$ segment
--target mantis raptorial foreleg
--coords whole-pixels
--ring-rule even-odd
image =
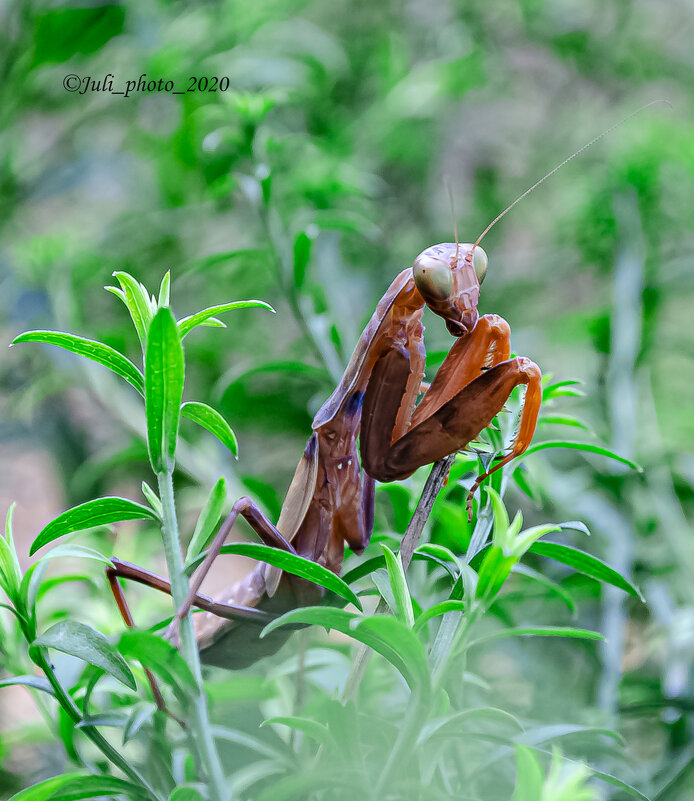
[[[436,461],[466,446],[501,411],[513,388],[521,383],[528,385],[518,436],[510,452],[492,469],[476,480],[473,492],[482,480],[527,448],[535,428],[541,398],[540,371],[530,360],[520,357],[509,360],[509,327],[503,319],[494,314],[481,318],[470,334],[458,340],[449,353],[427,394],[411,416],[411,425],[405,434],[397,438],[392,437],[396,419],[402,416],[411,370],[408,350],[402,347],[392,348],[376,362],[365,395],[362,413],[361,456],[365,472],[381,481],[392,481],[406,477],[420,466]]]

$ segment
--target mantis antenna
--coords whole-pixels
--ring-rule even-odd
[[[475,249],[480,243],[485,236],[498,221],[502,219],[511,209],[569,162],[581,154],[597,142],[634,117],[650,107],[659,104],[664,103],[671,107],[671,104],[666,100],[660,99],[648,103],[642,106],[618,122],[608,128],[572,154],[546,174],[518,197],[495,218],[484,230],[475,242],[469,254],[470,258]]]
[[[458,263],[459,251],[459,241],[456,218],[455,211],[455,203],[451,184],[446,177],[444,178],[449,200],[450,208],[453,220],[454,233],[456,246],[455,263],[456,265]]]

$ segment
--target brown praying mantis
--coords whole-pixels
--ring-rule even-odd
[[[240,667],[275,649],[288,635],[258,640],[259,628],[241,622],[267,623],[273,614],[319,600],[320,589],[263,562],[214,601],[198,593],[202,582],[240,513],[265,543],[316,561],[339,574],[346,544],[360,554],[369,542],[373,524],[375,481],[390,482],[408,477],[420,466],[432,463],[468,446],[502,409],[516,385],[527,384],[517,435],[508,453],[475,481],[467,499],[470,514],[472,497],[482,480],[525,451],[533,437],[541,401],[541,372],[535,363],[524,357],[510,358],[510,326],[496,314],[478,315],[479,290],[487,268],[487,256],[478,244],[447,243],[429,247],[415,259],[413,267],[402,271],[387,290],[363,332],[338,386],[314,417],[312,433],[291,482],[276,527],[249,497],[239,499],[222,525],[191,584],[188,598],[176,615],[173,626],[196,604],[208,613],[196,616],[196,631],[203,661],[226,667]],[[425,305],[442,318],[456,341],[418,405],[425,365],[422,318]],[[108,576],[126,622],[133,625],[117,577],[130,578],[168,592],[168,581],[135,566],[114,559]]]
[[[265,544],[311,559],[339,574],[346,544],[356,553],[361,553],[369,542],[373,526],[375,481],[390,482],[409,477],[416,469],[466,448],[503,408],[515,386],[527,386],[516,435],[507,453],[472,483],[466,506],[471,517],[473,496],[483,480],[526,451],[535,431],[542,396],[540,368],[527,357],[510,357],[510,325],[497,314],[478,315],[479,290],[487,270],[487,256],[479,244],[491,227],[523,198],[563,166],[622,123],[644,109],[646,105],[592,140],[538,181],[495,218],[473,244],[445,243],[426,248],[390,285],[365,328],[338,385],[313,419],[313,430],[287,492],[276,526],[248,496],[239,499],[218,531],[168,632],[175,640],[178,622],[196,605],[207,613],[196,615],[196,634],[203,662],[228,668],[241,668],[278,649],[289,633],[278,630],[259,640],[260,627],[292,607],[318,602],[322,590],[317,586],[262,562],[215,600],[199,593],[200,587],[240,514]],[[422,317],[425,306],[442,318],[455,341],[430,386],[423,385],[425,361]],[[169,581],[142,568],[114,559],[107,575],[126,624],[134,625],[118,577],[129,578],[164,592],[170,592]]]

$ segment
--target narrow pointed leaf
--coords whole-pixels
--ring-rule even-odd
[[[299,717],[295,716],[280,716],[267,719],[261,723],[261,727],[278,724],[286,726],[294,730],[302,732],[323,745],[327,745],[331,743],[332,739],[328,727],[321,723],[310,718]]]
[[[127,716],[125,712],[121,711],[111,711],[88,716],[84,718],[76,724],[76,728],[99,727],[103,726],[121,728],[127,723]]]
[[[186,565],[196,558],[207,546],[219,521],[226,498],[226,481],[222,476],[212,488],[197,521],[195,529],[186,553]]]
[[[88,798],[123,795],[136,800],[149,798],[147,791],[141,786],[116,777],[104,775],[88,775],[74,778],[70,781],[57,787],[51,795],[47,797],[46,801],[81,801]]]
[[[651,799],[636,788],[613,775],[597,769],[592,765],[589,770],[593,776],[624,791],[630,795],[642,801],[651,801]],[[569,758],[561,754],[561,760],[570,764],[584,766],[584,763]],[[541,748],[532,747],[532,751],[554,757],[554,753]]]
[[[516,556],[505,556],[501,547],[493,544],[486,552],[478,572],[478,581],[475,594],[479,598],[493,598],[500,590],[517,560]]]
[[[609,728],[572,724],[551,724],[543,726],[537,726],[526,731],[514,738],[515,742],[521,745],[530,747],[540,745],[548,741],[571,735],[586,734],[603,735],[609,737],[624,746],[624,739],[620,734]]]
[[[515,749],[516,754],[517,780],[511,801],[536,801],[541,798],[544,779],[543,773],[539,762],[531,749],[517,745]]]
[[[163,511],[161,501],[155,491],[144,481],[143,481],[141,486],[142,492],[148,503],[149,503],[153,510],[160,519],[163,517]]]
[[[436,617],[441,616],[450,612],[463,612],[465,607],[465,602],[461,600],[450,599],[436,604],[423,611],[421,615],[416,619],[414,627],[415,632],[421,630],[428,621]]]
[[[605,641],[604,636],[598,632],[590,630],[568,627],[534,626],[536,627],[514,627],[505,629],[485,635],[471,642],[470,646],[477,645],[500,639],[522,636],[545,637],[561,637]]]
[[[86,776],[77,772],[58,775],[24,789],[12,796],[9,801],[72,801],[101,796],[124,795],[137,801],[149,797],[144,788],[127,781],[114,777],[102,775],[92,775]]]
[[[48,680],[44,677],[29,675],[13,676],[8,678],[0,679],[0,688],[17,685],[25,686],[53,695],[54,691]]]
[[[604,447],[585,443],[569,441],[551,440],[531,445],[519,458],[523,459],[532,454],[547,449],[559,448],[566,449],[575,449],[608,457],[624,464],[639,472],[643,472],[643,468],[636,463]]]
[[[258,300],[248,300],[244,301],[237,301],[210,307],[180,320],[177,325],[182,340],[195,327],[202,324],[209,318],[228,311],[245,308],[264,308],[274,313],[274,309],[268,303]]]
[[[560,526],[553,524],[546,524],[529,528],[522,532],[511,545],[513,554],[520,559],[528,549],[537,541],[546,534],[560,530]]]
[[[235,457],[238,457],[238,446],[235,434],[226,420],[218,411],[204,403],[196,402],[185,402],[181,408],[181,415],[197,423],[212,433],[232,452]]]
[[[124,746],[137,735],[144,725],[150,722],[156,710],[156,705],[148,702],[141,702],[133,706],[124,727],[122,738]]]
[[[315,562],[287,551],[257,543],[233,543],[222,548],[221,553],[232,554],[252,558],[268,564],[317,584],[347,600],[361,610],[361,604],[358,597],[342,579],[327,568]],[[187,570],[190,574],[203,561],[205,554],[201,555],[188,565]]]
[[[399,613],[397,602],[393,593],[387,569],[383,568],[375,571],[371,574],[371,578],[382,598],[386,603],[391,613],[397,616]]]
[[[170,304],[170,270],[165,273],[162,279],[160,286],[158,298],[158,307],[168,307]]]
[[[193,788],[181,786],[174,788],[169,796],[168,801],[204,801],[203,796],[196,790]]]
[[[45,526],[33,542],[30,552],[32,555],[40,548],[60,537],[73,532],[121,521],[140,519],[157,519],[156,513],[152,510],[145,506],[120,497],[105,497],[86,502],[64,512]]]
[[[53,626],[33,642],[35,646],[49,647],[79,658],[91,664],[101,668],[129,688],[136,689],[135,680],[127,664],[123,658],[101,633],[87,625],[76,621],[63,621]]]
[[[149,456],[155,472],[172,469],[175,453],[184,381],[184,359],[182,346],[173,316],[168,308],[161,308],[152,321],[147,339],[145,362],[145,398]]]
[[[395,601],[398,615],[402,622],[409,627],[412,628],[414,624],[414,614],[409,589],[400,557],[395,555],[385,544],[381,543],[391,588]]]
[[[12,532],[12,519],[15,506],[14,503],[9,506],[6,518],[5,536],[0,535],[0,587],[4,588],[7,595],[14,600],[15,599],[22,580],[21,570],[15,548]]]
[[[589,427],[584,423],[575,417],[568,415],[546,415],[539,418],[538,423],[548,425],[562,425],[579,428],[586,431],[590,431]]]
[[[145,667],[149,668],[168,684],[174,688],[194,688],[196,685],[194,677],[187,664],[176,648],[164,639],[148,632],[131,629],[122,633],[118,642],[118,652],[128,659],[137,659]]]
[[[142,373],[129,359],[108,345],[67,333],[44,330],[37,330],[21,334],[13,340],[12,345],[28,342],[35,342],[53,345],[89,359],[100,364],[126,380],[142,395],[144,391],[144,381]]]
[[[428,689],[429,675],[426,658],[422,644],[412,631],[391,615],[378,615],[367,618],[341,609],[326,607],[305,607],[292,610],[266,626],[261,634],[261,638],[283,625],[298,624],[320,625],[328,629],[335,629],[365,644],[380,654],[398,670],[411,688]]]
[[[493,525],[493,543],[503,549],[508,545],[507,540],[507,535],[510,523],[505,506],[499,494],[491,487],[486,487],[486,492],[490,499],[493,511],[494,524]]]
[[[637,587],[608,565],[592,555],[573,547],[553,542],[538,542],[531,546],[528,552],[551,558],[573,568],[578,571],[598,580],[612,585],[621,589],[642,601],[643,597]]]
[[[124,301],[130,314],[143,350],[146,346],[148,330],[152,319],[152,312],[148,293],[143,285],[126,272],[118,271],[112,273],[121,285]]]

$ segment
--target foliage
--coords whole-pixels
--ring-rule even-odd
[[[675,108],[644,112],[538,190],[491,231],[484,243],[491,257],[480,310],[502,313],[513,325],[515,347],[561,378],[549,380],[534,452],[492,479],[469,526],[463,503],[470,476],[500,446],[512,423],[504,414],[474,452],[459,456],[410,569],[401,576],[395,555],[425,477],[379,488],[375,539],[365,554],[349,558],[342,576],[367,611],[336,609],[329,638],[318,625],[294,636],[278,655],[240,673],[205,673],[214,737],[236,798],[385,797],[561,800],[629,797],[620,780],[661,801],[684,800],[692,780],[693,542],[688,522],[693,500],[692,332],[686,324],[694,290],[690,260],[692,157],[690,8],[684,0],[668,4],[510,0],[462,3],[262,2],[53,4],[13,0],[0,11],[1,128],[0,133],[0,326],[6,340],[39,341],[59,347],[13,347],[0,368],[3,438],[56,463],[68,517],[46,512],[53,549],[30,563],[23,557],[38,529],[0,540],[4,608],[0,609],[0,681],[28,686],[43,717],[33,722],[2,712],[0,798],[61,771],[30,798],[139,793],[143,779],[164,799],[206,796],[185,733],[153,704],[141,665],[156,673],[173,714],[187,716],[197,677],[158,636],[125,633],[101,574],[111,554],[161,570],[161,498],[149,485],[151,465],[171,467],[188,565],[204,550],[231,502],[249,492],[274,520],[315,411],[334,385],[363,324],[391,278],[429,243],[452,239],[448,183],[462,240],[470,240],[529,184],[601,130],[653,98],[668,97]],[[154,318],[173,301],[185,360],[185,390],[148,396],[138,354]],[[118,78],[230,75],[229,92],[135,93],[131,97],[62,91],[65,75]],[[88,626],[102,637],[74,635],[101,664],[28,643],[67,623]],[[376,651],[355,699],[340,703],[355,638]],[[155,626],[172,615],[166,598],[127,587],[139,626]],[[451,343],[434,321],[427,331],[430,375]],[[136,694],[105,669],[121,656],[139,685]],[[221,302],[227,297],[267,299],[278,315]],[[137,331],[101,290],[110,275]],[[375,596],[386,598],[394,619],[371,615]],[[171,320],[161,312],[159,336],[177,346]],[[643,466],[643,474],[604,456],[606,451]],[[547,520],[571,523],[540,536]],[[606,635],[602,645],[569,633]],[[113,768],[120,756],[139,776]]]
[[[241,785],[263,799],[329,793],[338,798],[357,789],[367,797],[411,797],[412,793],[462,791],[476,785],[476,768],[454,779],[453,765],[442,746],[451,737],[482,746],[481,763],[500,760],[518,743],[540,744],[565,732],[538,735],[529,722],[494,707],[477,706],[460,694],[459,685],[471,680],[460,668],[481,645],[501,637],[559,637],[600,640],[600,633],[575,627],[540,626],[508,627],[478,634],[515,568],[545,535],[582,524],[539,525],[523,530],[520,510],[510,522],[502,496],[508,476],[494,476],[498,489],[486,485],[487,503],[479,508],[464,556],[442,545],[423,546],[421,553],[433,561],[427,577],[433,588],[413,597],[401,558],[381,540],[382,556],[366,560],[370,571],[350,574],[365,595],[379,592],[393,615],[365,614],[360,599],[350,586],[323,566],[286,551],[251,542],[224,546],[223,552],[253,557],[308,580],[355,604],[356,612],[327,605],[294,609],[270,622],[258,636],[290,624],[316,626],[348,636],[385,658],[409,687],[389,686],[387,696],[374,695],[363,709],[346,696],[341,704],[320,688],[312,687],[308,718],[294,700],[283,715],[270,717],[264,724],[289,729],[299,735],[285,744],[282,760],[248,780],[246,773],[264,763],[252,762],[242,770]],[[135,766],[97,733],[102,725],[123,729],[123,744],[139,735],[148,754],[163,731],[186,717],[197,738],[193,752],[204,767],[209,797],[221,800],[230,790],[227,776],[217,782],[213,773],[221,764],[203,695],[197,702],[199,666],[197,651],[183,659],[167,641],[143,633],[124,633],[114,647],[102,633],[79,621],[59,621],[39,635],[37,605],[42,585],[43,556],[23,576],[13,542],[10,510],[5,538],[0,539],[0,586],[9,600],[31,660],[47,677],[31,682],[25,673],[6,679],[53,695],[71,721],[60,735],[71,737],[68,752],[81,761],[73,741],[80,728],[129,781],[97,774],[41,783],[19,793],[18,798],[44,798],[48,786],[52,798],[86,797],[110,792],[134,798],[162,799],[170,791],[175,762],[190,751],[185,736],[169,737],[157,748],[167,767],[164,776],[140,759]],[[170,310],[168,289],[158,301],[130,275],[119,273],[123,296],[144,352],[143,388],[149,457],[162,494],[142,484],[149,507],[114,497],[94,499],[65,512],[45,526],[32,545],[31,553],[59,538],[123,520],[155,520],[161,524],[165,550],[179,550],[178,562],[168,560],[174,596],[176,570],[184,584],[174,606],[180,604],[188,591],[184,576],[202,564],[201,544],[208,540],[219,520],[221,479],[213,489],[188,547],[190,558],[184,568],[178,541],[168,541],[177,527],[173,499],[166,496],[176,459],[180,413],[192,401],[183,402],[185,363],[180,326]],[[546,555],[640,597],[633,585],[609,566],[577,549],[555,544]],[[562,784],[556,759],[542,790],[549,798],[590,798],[590,791],[580,789],[590,772],[582,768]],[[517,408],[510,423],[497,420],[479,442],[488,446],[470,466],[477,467],[508,447],[520,412]],[[51,648],[85,663],[75,687],[65,687],[46,655]],[[87,705],[101,679],[113,678],[132,692],[99,712]],[[220,419],[221,425],[205,425],[226,444],[237,442],[226,420],[212,408],[198,402],[201,422]],[[95,342],[84,355],[129,382],[120,362]],[[52,332],[30,332],[14,342],[41,341],[75,351],[75,337]],[[146,671],[155,703],[144,707],[129,660],[137,660]],[[617,737],[611,730],[570,726],[569,733]],[[161,677],[174,696],[167,699],[151,676]],[[75,689],[86,687],[81,707],[74,702]],[[594,452],[597,446],[569,441],[570,446]],[[494,730],[497,717],[512,731]],[[642,798],[636,790],[617,779],[617,785]],[[355,738],[345,760],[345,737]],[[256,750],[265,757],[268,746],[260,740]],[[344,651],[344,645],[331,643],[326,650]],[[297,687],[309,682],[300,670]],[[522,773],[516,791],[525,794]],[[483,779],[476,793],[485,792]],[[180,709],[168,711],[175,700]],[[22,662],[21,648],[14,657]]]

